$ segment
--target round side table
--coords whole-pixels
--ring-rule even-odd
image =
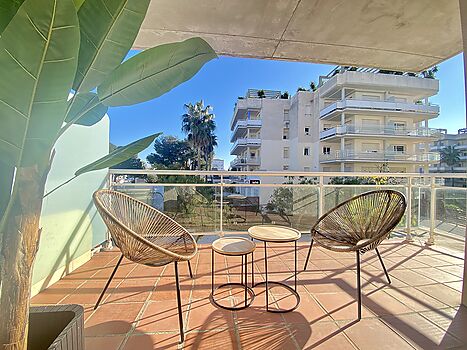
[[[298,230],[288,227],[276,225],[256,225],[258,226],[253,226],[248,229],[248,233],[253,240],[258,240],[264,242],[264,253],[265,275],[265,281],[253,285],[255,286],[265,284],[266,294],[266,309],[268,312],[279,313],[289,312],[295,310],[298,306],[300,302],[300,297],[297,291],[297,240],[301,237],[301,233]],[[274,243],[285,243],[294,242],[294,289],[282,282],[268,280],[267,248],[267,242]],[[269,297],[268,299],[269,284],[279,285],[285,288],[295,295],[297,301],[294,307],[284,310],[279,310],[269,309]]]
[[[255,294],[252,288],[248,286],[248,273],[247,269],[248,263],[248,256],[250,253],[253,257],[253,252],[256,248],[256,244],[247,238],[237,237],[222,237],[212,243],[211,261],[212,265],[211,269],[212,287],[211,294],[210,296],[213,303],[218,307],[229,310],[241,310],[251,305],[255,297]],[[215,265],[214,256],[217,253],[226,256],[241,256],[242,260],[241,282],[239,283],[231,282],[222,284],[215,288],[214,277],[214,271]],[[232,287],[234,286],[239,286],[244,288],[244,306],[239,306],[229,307],[221,305],[215,300],[215,292],[219,289],[225,287]],[[249,293],[250,298],[247,297]]]

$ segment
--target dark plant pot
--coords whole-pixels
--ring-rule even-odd
[[[84,308],[80,305],[58,305],[56,306],[39,306],[30,308],[28,342],[28,350],[84,350]]]

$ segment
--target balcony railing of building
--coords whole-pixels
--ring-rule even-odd
[[[320,154],[320,162],[349,161],[377,161],[400,162],[409,162],[432,163],[439,162],[440,156],[438,152],[415,153],[396,152],[387,150],[385,151],[378,151],[358,152],[347,150],[344,151],[338,150],[329,154]]]
[[[335,136],[346,135],[379,135],[401,137],[436,137],[440,135],[439,129],[431,128],[411,128],[413,129],[396,127],[393,125],[385,125],[379,126],[363,125],[359,126],[351,124],[340,125],[320,132],[320,139],[324,139]]]
[[[231,155],[237,148],[242,147],[249,147],[247,146],[253,147],[257,147],[261,146],[261,139],[257,138],[240,138],[236,140],[231,148]]]
[[[387,101],[376,101],[364,100],[347,99],[335,102],[324,108],[320,112],[320,118],[324,118],[337,111],[342,111],[346,109],[368,110],[383,111],[390,111],[421,114],[429,114],[435,116],[439,114],[439,106],[432,104],[427,105],[423,104],[409,103],[403,103]]]
[[[238,157],[231,161],[230,165],[231,167],[235,167],[243,165],[260,165],[260,157]]]
[[[186,227],[196,235],[204,235],[238,233],[245,233],[250,226],[257,224],[280,224],[294,227],[306,233],[321,215],[348,198],[363,192],[378,189],[394,189],[403,193],[406,197],[408,208],[404,218],[396,230],[398,235],[412,239],[412,234],[425,238],[428,243],[433,243],[436,236],[449,237],[463,243],[466,223],[467,187],[453,187],[467,185],[467,174],[412,174],[390,173],[368,173],[254,172],[241,171],[231,172],[136,170],[115,169],[110,171],[109,187],[133,196],[162,211]],[[240,177],[247,180],[236,183],[235,179]],[[360,179],[354,183],[343,179]]]
[[[256,119],[238,120],[232,133],[231,140],[231,142],[234,142],[238,132],[241,130],[245,130],[248,128],[257,129],[261,127],[262,125],[262,120],[260,118]]]

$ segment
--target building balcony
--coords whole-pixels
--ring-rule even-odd
[[[385,162],[408,163],[434,163],[439,162],[440,158],[439,153],[434,152],[420,153],[406,153],[389,151],[371,152],[365,152],[343,151],[338,150],[330,154],[324,154],[320,155],[320,163],[341,162]]]
[[[238,120],[235,125],[230,141],[233,142],[239,137],[239,135],[245,134],[248,129],[250,129],[256,131],[261,128],[262,124],[262,120],[260,119],[248,119],[246,120]]]
[[[239,155],[245,151],[248,147],[255,148],[259,148],[261,145],[261,139],[251,138],[240,138],[236,140],[231,148],[230,154],[235,155]]]
[[[230,166],[233,167],[239,167],[243,166],[252,165],[259,166],[261,162],[260,157],[237,157],[232,161],[230,162]]]
[[[94,311],[94,305],[121,255],[118,249],[108,250],[93,249],[86,261],[42,290],[31,299],[31,305],[60,305],[74,303],[84,306],[84,332],[86,349],[216,349],[220,347],[240,349],[308,349],[326,346],[332,349],[369,349],[383,340],[392,347],[402,349],[464,348],[467,323],[467,309],[461,305],[461,292],[463,277],[466,192],[464,188],[447,187],[431,180],[441,175],[417,174],[391,174],[398,179],[397,185],[387,185],[404,193],[410,206],[403,220],[379,246],[379,251],[387,267],[392,283],[388,284],[377,255],[372,250],[362,255],[362,319],[357,322],[356,280],[357,272],[354,253],[333,252],[314,245],[307,271],[300,271],[297,282],[300,304],[295,311],[278,315],[265,311],[264,285],[255,287],[256,298],[248,309],[237,311],[227,311],[214,306],[211,301],[211,273],[215,270],[215,284],[241,280],[240,259],[216,257],[211,266],[211,243],[221,234],[246,235],[250,226],[265,222],[290,226],[302,231],[302,238],[297,242],[299,270],[303,268],[310,242],[309,229],[322,213],[354,195],[386,185],[335,185],[324,180],[340,174],[281,172],[277,173],[251,172],[262,182],[234,184],[225,180],[237,172],[215,172],[132,170],[119,169],[109,172],[110,188],[139,198],[173,218],[196,236],[199,250],[190,263],[195,277],[190,279],[187,262],[179,262],[180,292],[186,336],[184,343],[180,344],[174,264],[155,267],[136,264],[124,258],[98,308]],[[294,267],[293,243],[268,244],[269,274],[293,287],[291,271]],[[269,295],[270,308],[281,309],[290,307],[289,291],[274,287]],[[264,280],[264,247],[258,244],[254,255],[255,281]],[[218,291],[222,304],[237,307],[242,300],[243,289],[232,289],[233,297],[226,288],[226,296]],[[116,183],[116,177],[126,175],[153,175],[151,183]],[[290,202],[290,210],[280,213],[268,209],[268,203],[285,203],[271,199],[283,193]],[[256,188],[260,197],[228,199],[238,188]],[[199,183],[166,182],[167,176],[192,176]],[[221,177],[221,182],[208,185],[214,191],[206,191],[205,178],[210,175]],[[83,231],[87,239],[105,229],[100,225]],[[318,181],[299,184],[300,176],[308,176]],[[264,187],[267,182],[271,187],[280,186],[281,192]],[[412,240],[406,240],[407,231],[413,233]],[[359,177],[363,174],[345,173],[350,177]],[[293,179],[294,183],[284,183],[284,178]],[[157,175],[165,175],[159,184]],[[429,238],[434,245],[424,244]],[[248,265],[248,281],[252,277]],[[368,177],[382,175],[368,173]],[[176,204],[183,199],[183,207]]]
[[[361,137],[372,136],[377,137],[384,136],[390,138],[402,138],[411,137],[435,139],[440,135],[439,129],[431,128],[416,128],[412,129],[404,128],[396,128],[392,125],[380,126],[369,126],[361,125],[363,126],[349,125],[340,125],[320,132],[320,138],[321,140],[344,136],[349,137]]]
[[[456,172],[463,173],[467,172],[467,166],[460,166],[451,167],[447,166],[433,165],[434,166],[430,166],[429,171],[432,172],[450,173],[453,172],[458,173]]]
[[[240,99],[237,99],[234,110],[233,116],[230,125],[232,132],[237,121],[237,120],[248,119],[248,112],[254,115],[258,115],[260,110],[262,106],[262,101],[258,98],[244,98]]]
[[[386,101],[374,101],[364,100],[347,99],[335,102],[324,108],[320,112],[320,119],[328,119],[339,118],[342,112],[354,113],[359,113],[384,114],[384,115],[391,114],[397,115],[398,114],[410,114],[416,116],[420,116],[424,118],[435,118],[439,113],[439,106],[431,104],[429,105],[410,103],[401,103]]]

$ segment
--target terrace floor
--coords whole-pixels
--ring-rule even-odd
[[[85,306],[85,330],[87,350],[136,349],[269,349],[432,349],[467,348],[467,308],[460,307],[463,261],[461,254],[437,246],[427,247],[417,242],[407,244],[397,239],[386,240],[379,248],[393,283],[388,286],[376,255],[372,252],[365,253],[362,259],[363,319],[356,323],[357,308],[355,293],[356,283],[355,254],[335,253],[314,246],[310,264],[306,273],[302,270],[308,247],[307,238],[299,243],[299,291],[301,298],[300,306],[293,312],[281,314],[265,312],[265,296],[263,287],[255,287],[256,298],[250,308],[234,312],[217,308],[211,304],[209,297],[211,289],[211,256],[209,244],[201,244],[200,252],[192,263],[195,279],[189,279],[186,263],[180,263],[181,282],[186,338],[184,344],[178,344],[178,323],[173,264],[158,268],[137,265],[125,260],[118,271],[100,307],[93,312],[93,306],[119,256],[117,251],[97,253],[90,261],[33,298],[31,304],[60,304],[77,303]],[[271,244],[268,249],[268,265],[270,279],[287,280],[292,286],[293,250],[292,244]],[[216,283],[239,280],[240,258],[226,258],[216,255]],[[290,307],[295,299],[287,296],[284,288],[274,287],[271,292],[271,307]],[[259,245],[255,254],[255,280],[259,280],[264,267],[264,250]],[[232,290],[221,302],[227,303],[239,303],[239,291]]]

